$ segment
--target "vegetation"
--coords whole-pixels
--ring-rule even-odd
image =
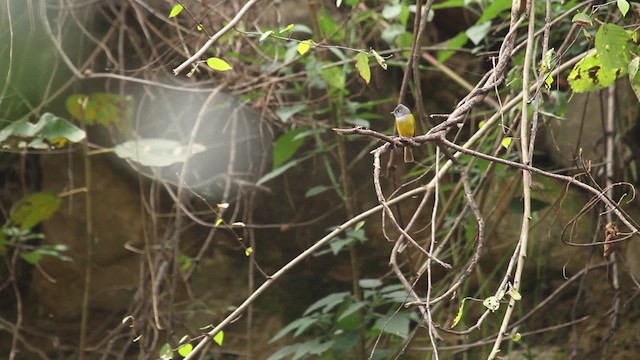
[[[11,359],[64,357],[117,359],[238,358],[294,359],[499,358],[506,356],[595,358],[625,358],[638,347],[632,322],[640,272],[637,244],[637,122],[640,117],[640,6],[634,2],[465,0],[424,1],[232,1],[219,3],[191,0],[164,3],[141,0],[93,3],[10,0],[2,10],[0,102],[3,188],[0,196],[4,218],[0,238],[2,307],[0,313],[1,348]],[[396,137],[391,109],[401,103],[410,107],[417,123],[416,137]],[[401,149],[413,147],[416,162],[404,164]]]

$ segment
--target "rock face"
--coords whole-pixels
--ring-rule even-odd
[[[141,201],[137,187],[115,171],[113,165],[105,157],[93,156],[91,160],[92,172],[92,220],[95,236],[91,286],[91,308],[109,311],[126,308],[137,285],[139,255],[125,248],[125,244],[133,248],[142,248],[144,243]],[[47,258],[39,264],[46,275],[39,271],[35,271],[31,287],[32,294],[41,312],[51,317],[65,319],[76,319],[80,313],[85,274],[84,270],[87,244],[85,193],[81,193],[64,198],[60,209],[52,218],[43,224],[43,231],[46,236],[44,242],[50,244],[65,244],[69,246],[68,255],[74,262],[67,262],[54,258]],[[83,186],[83,160],[77,151],[73,154],[47,155],[42,159],[43,181],[43,190],[59,192]]]

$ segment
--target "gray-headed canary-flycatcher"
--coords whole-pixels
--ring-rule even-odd
[[[415,118],[407,107],[400,103],[393,111],[391,114],[393,114],[395,118],[395,122],[397,131],[399,136],[408,138],[415,136]],[[407,163],[413,162],[414,159],[411,147],[407,146],[404,149],[404,161]]]

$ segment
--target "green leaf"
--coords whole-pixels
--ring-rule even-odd
[[[347,297],[351,296],[349,292],[341,292],[337,293],[333,293],[317,301],[306,309],[303,315],[308,315],[317,310],[322,309],[322,313],[326,313],[344,301]]]
[[[379,287],[383,285],[382,281],[378,279],[360,279],[358,282],[359,286],[366,289]]]
[[[159,353],[159,358],[162,360],[169,360],[173,359],[173,352],[171,349],[171,348],[170,344],[166,343],[160,348]]]
[[[229,63],[226,62],[226,61],[216,57],[211,57],[206,60],[207,65],[210,67],[214,70],[221,71],[227,71],[232,69],[232,68]]]
[[[171,18],[175,17],[181,13],[184,8],[183,5],[179,4],[177,5],[175,5],[171,10],[169,16],[169,18]]]
[[[118,157],[136,162],[144,166],[164,167],[187,161],[191,157],[206,150],[206,146],[193,142],[190,153],[187,145],[183,145],[179,142],[169,139],[151,139],[143,139],[131,140],[115,146],[115,153]]]
[[[509,294],[511,298],[516,301],[520,301],[522,299],[522,295],[515,289],[512,287],[510,287],[507,293]]]
[[[445,46],[449,48],[456,48],[458,49],[463,47],[467,43],[469,39],[464,32],[461,32],[451,39],[447,41]],[[455,54],[455,50],[441,50],[437,52],[437,58],[439,62],[443,62]]]
[[[440,3],[434,4],[432,5],[431,9],[436,10],[440,9],[453,8],[463,7],[465,4],[465,0],[448,0]]]
[[[321,186],[317,186],[313,187],[306,192],[305,194],[305,198],[309,198],[320,194],[327,190],[334,188],[329,186],[319,185]]]
[[[617,0],[617,6],[620,11],[621,12],[623,17],[627,14],[630,8],[630,5],[628,1],[626,0]]]
[[[274,342],[285,336],[287,334],[297,329],[301,326],[303,326],[309,322],[313,322],[317,321],[310,317],[303,317],[295,320],[287,325],[279,331],[274,336],[269,342],[270,343]]]
[[[512,0],[495,0],[490,2],[489,6],[484,9],[482,13],[482,16],[478,19],[476,23],[478,24],[493,20],[495,18],[502,12],[506,10],[511,8],[512,4]]]
[[[575,23],[582,26],[591,26],[593,25],[593,21],[591,17],[587,14],[582,12],[579,12],[574,15],[572,19],[572,23]]]
[[[297,130],[291,130],[281,135],[275,142],[273,150],[273,165],[272,169],[276,169],[289,160],[296,152],[305,141],[302,139],[294,140],[295,136],[299,134],[303,130],[298,128]]]
[[[320,12],[319,12],[317,17],[320,33],[324,38],[329,38],[334,41],[339,42],[343,40],[345,36],[345,28],[336,23],[332,16],[328,12],[325,8]]]
[[[253,252],[253,248],[251,247],[247,247],[245,250],[245,256],[250,256]]]
[[[512,142],[512,138],[510,137],[506,137],[501,141],[501,145],[507,150]]]
[[[187,356],[192,352],[193,348],[194,347],[190,344],[188,343],[183,345],[182,345],[178,348],[178,352],[182,357],[186,357]]]
[[[389,4],[384,7],[382,11],[382,17],[387,20],[389,20],[397,18],[400,14],[402,9],[402,5],[400,4]]]
[[[600,58],[600,54],[595,51],[591,51],[587,56],[575,64],[568,77],[569,84],[574,92],[579,93],[597,90],[608,87],[619,77],[625,75],[627,71],[627,67],[610,69],[605,67]]]
[[[297,165],[298,161],[297,160],[293,160],[286,164],[275,169],[261,177],[257,182],[256,185],[261,185],[276,177],[277,177],[289,169]]]
[[[120,132],[127,133],[130,129],[133,116],[133,98],[130,96],[122,96],[118,94],[104,93],[94,93],[90,95],[75,94],[68,97],[65,102],[67,110],[73,117],[90,125],[96,124],[106,126],[113,124],[117,127]]]
[[[16,204],[14,206],[10,218],[12,222],[19,226],[22,231],[31,229],[39,223],[48,219],[58,210],[61,200],[57,195],[49,192],[40,192],[28,196],[22,199]]]
[[[296,25],[292,24],[291,24],[287,25],[287,26],[283,28],[278,31],[280,34],[291,31],[294,27]]]
[[[629,46],[631,43],[631,39],[628,33],[622,28],[614,24],[604,23],[598,30],[595,37],[595,47],[601,60],[603,66],[608,69],[624,68],[626,70],[630,59]]]
[[[401,34],[405,33],[406,32],[405,27],[399,24],[393,24],[388,26],[383,30],[381,34],[381,38],[388,44],[393,44],[396,38],[397,37]]]
[[[362,308],[368,305],[369,305],[369,303],[365,301],[360,301],[362,302],[357,302],[352,304],[346,309],[341,313],[337,320],[338,321],[342,320],[346,318]]]
[[[358,53],[356,56],[356,62],[355,66],[361,76],[367,84],[369,84],[371,77],[371,71],[370,71],[368,55],[364,53]]]
[[[511,340],[515,341],[516,342],[520,341],[522,337],[520,333],[519,332],[514,334],[513,334],[511,338]]]
[[[260,39],[259,37],[259,42],[261,42],[270,36],[273,32],[273,30],[269,30],[261,34]]]
[[[220,346],[224,345],[223,344],[224,338],[224,331],[221,330],[213,336],[213,341],[219,345]]]
[[[311,40],[309,39],[300,42],[297,47],[297,50],[300,55],[304,55],[307,51],[308,52],[311,46]]]
[[[486,21],[488,22],[480,23],[471,27],[465,31],[466,36],[475,44],[473,45],[478,45],[487,35],[491,27],[491,21]]]
[[[464,309],[464,306],[466,299],[467,298],[463,299],[461,303],[456,316],[453,321],[451,327],[450,325],[450,329],[453,329],[459,323],[462,318]]]
[[[639,72],[640,66],[640,57],[635,57],[629,64],[628,68],[629,78],[631,86],[639,101],[640,101],[640,70]]]
[[[409,313],[405,312],[400,312],[385,317],[379,318],[375,323],[375,327],[386,333],[394,335],[403,338],[407,338],[409,333],[410,322]]]
[[[306,105],[304,104],[295,104],[295,105],[287,107],[281,107],[275,110],[276,114],[280,119],[283,122],[287,122],[291,116],[295,115],[297,113],[306,109]]]
[[[338,90],[344,89],[345,85],[345,76],[344,72],[341,67],[336,67],[334,66],[321,70],[321,75],[325,82],[333,89]]]
[[[76,143],[81,141],[86,137],[86,133],[81,129],[64,119],[49,113],[45,113],[41,117],[34,125],[25,119],[16,121],[7,126],[0,131],[0,142],[6,148],[12,147],[19,148],[29,147],[39,149],[48,149],[52,146],[59,148],[70,142]]]

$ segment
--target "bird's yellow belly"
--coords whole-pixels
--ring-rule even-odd
[[[411,121],[411,119],[407,119],[407,120],[396,121],[396,127],[399,135],[403,137],[413,137],[414,135],[414,121]]]

